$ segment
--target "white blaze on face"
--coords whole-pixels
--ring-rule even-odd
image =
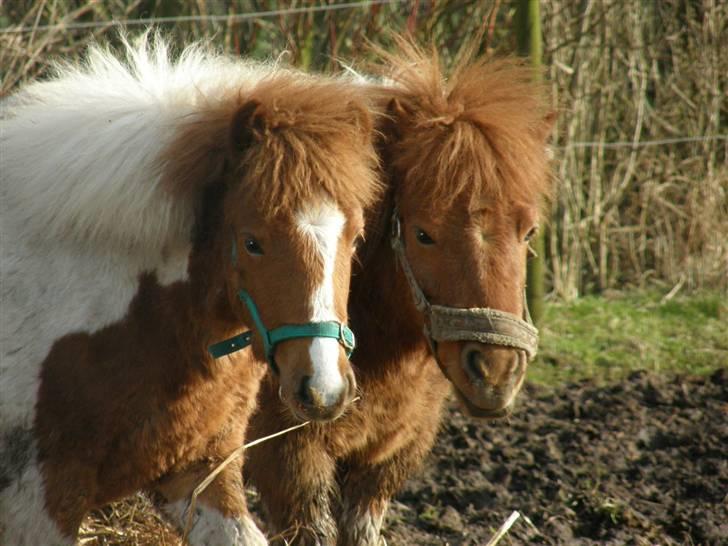
[[[313,291],[310,302],[310,322],[340,321],[334,309],[334,272],[339,242],[346,220],[342,212],[329,201],[314,204],[310,204],[296,214],[297,228],[313,242],[323,265],[323,276],[321,282]],[[345,383],[338,368],[339,344],[337,340],[329,338],[313,338],[309,350],[314,373],[311,379],[311,385],[328,398],[334,396],[337,400]]]

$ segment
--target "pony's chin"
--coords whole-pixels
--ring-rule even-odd
[[[512,411],[512,404],[498,409],[482,408],[473,403],[453,384],[453,388],[456,394],[462,410],[467,416],[482,419],[494,420],[508,417]]]
[[[297,421],[302,422],[310,421],[313,422],[324,422],[336,420],[343,414],[346,408],[346,404],[337,407],[327,408],[306,408],[295,400],[292,404],[281,396],[282,403],[287,406],[289,412]]]

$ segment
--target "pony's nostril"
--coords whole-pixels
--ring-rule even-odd
[[[485,380],[487,377],[486,362],[483,354],[477,350],[470,350],[466,355],[466,362],[467,370],[471,377],[477,380]]]
[[[316,404],[316,397],[314,391],[311,386],[311,376],[304,376],[301,381],[299,389],[298,394],[299,401],[303,404],[308,406],[312,406]]]

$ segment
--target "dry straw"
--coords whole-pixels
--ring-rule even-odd
[[[501,526],[494,535],[488,542],[485,546],[495,546],[507,533],[513,525],[518,519],[522,515],[517,511],[513,511],[507,519]]]
[[[293,431],[304,427],[310,424],[310,420],[297,425],[293,426],[264,437],[252,441],[237,448],[222,462],[211,472],[207,476],[194,490],[190,499],[189,505],[186,511],[186,518],[183,535],[183,540],[185,542],[194,523],[194,516],[198,497],[227,466],[247,449],[260,444],[273,438],[281,436]]]

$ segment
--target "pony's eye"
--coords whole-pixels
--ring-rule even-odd
[[[524,239],[524,242],[529,242],[535,236],[538,231],[538,226],[534,226],[529,230]]]
[[[429,234],[420,228],[415,228],[416,239],[420,244],[425,245],[434,245],[435,241],[431,238]]]
[[[258,241],[251,237],[247,237],[244,244],[246,250],[250,255],[257,256],[261,256],[264,254],[263,250]]]

